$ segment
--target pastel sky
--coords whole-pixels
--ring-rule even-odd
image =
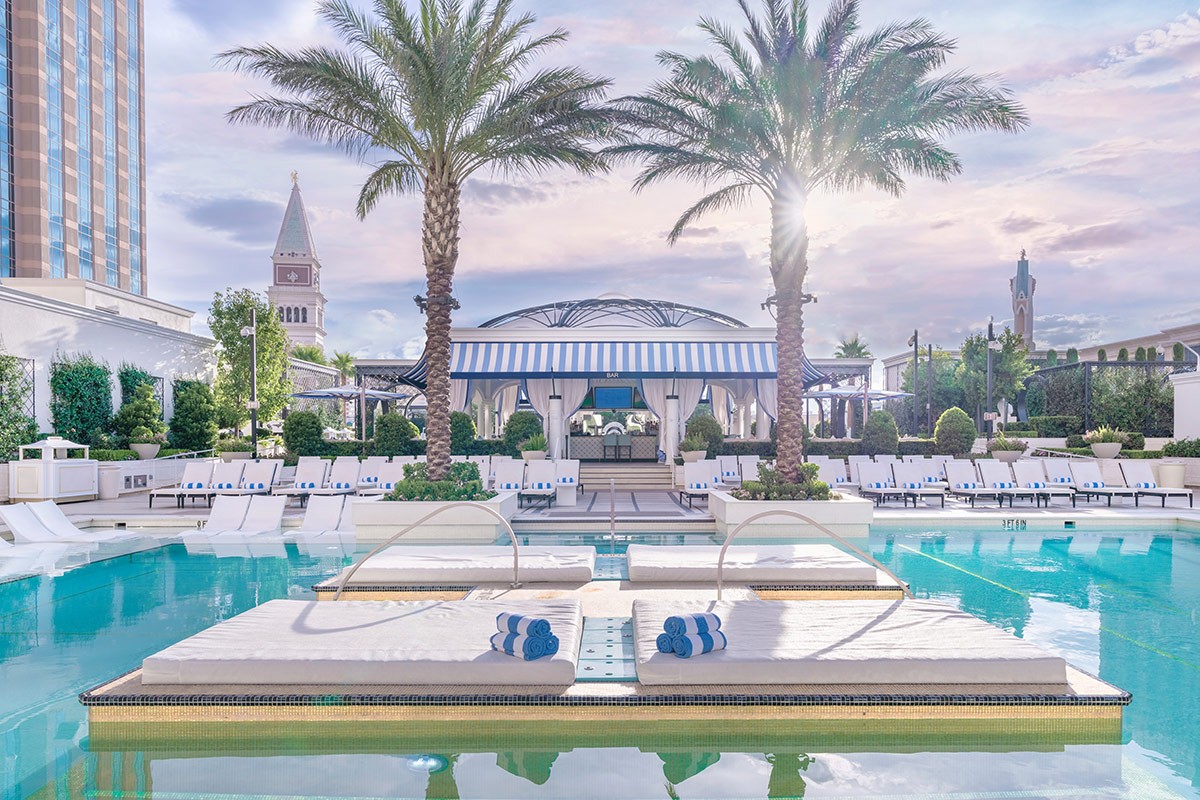
[[[966,167],[952,184],[913,179],[899,200],[873,191],[818,197],[810,204],[810,290],[820,297],[806,315],[810,353],[829,356],[841,336],[859,332],[878,357],[900,352],[913,327],[937,346],[954,347],[994,315],[1001,324],[1012,317],[1007,285],[1019,250],[1026,247],[1037,282],[1035,336],[1040,347],[1094,344],[1200,320],[1196,280],[1200,247],[1200,11],[1193,0],[1013,0],[1005,1],[863,0],[864,27],[922,16],[959,43],[949,67],[999,74],[1029,111],[1032,127],[1018,135],[969,135],[949,140]],[[343,155],[285,132],[229,125],[222,115],[262,85],[216,66],[213,54],[238,45],[265,42],[291,47],[334,41],[306,0],[163,0],[145,4],[150,277],[152,295],[198,311],[199,330],[214,287],[264,288],[293,169],[298,171],[323,267],[329,349],[348,350],[360,357],[417,356],[423,319],[410,300],[423,286],[418,198],[389,198],[364,222],[352,213],[357,190],[368,169]],[[767,294],[768,212],[764,203],[706,218],[672,248],[663,236],[700,190],[683,183],[632,194],[628,167],[594,179],[559,172],[517,182],[480,174],[465,189],[456,293],[463,304],[454,322],[466,326],[526,305],[614,292],[690,303],[725,312],[756,326],[772,324],[759,305]],[[737,22],[734,0],[517,1],[518,8],[537,14],[541,28],[565,27],[572,37],[550,60],[579,65],[614,79],[614,95],[638,92],[660,74],[654,54],[663,48],[697,53],[707,47],[694,22],[702,13]],[[825,14],[826,2],[814,0],[813,16]]]

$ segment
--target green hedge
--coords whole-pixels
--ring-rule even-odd
[[[899,456],[927,456],[936,454],[937,450],[936,441],[933,439],[902,439],[899,443]]]
[[[1009,428],[1004,428],[1002,429],[1007,438],[1038,438],[1038,434],[1036,430],[1029,429]]]
[[[862,455],[861,440],[852,439],[844,440],[810,440],[804,449],[807,455],[819,455],[844,458],[851,455]]]
[[[767,440],[763,441],[743,441],[725,441],[720,451],[720,455],[743,456],[751,456],[756,455],[762,458],[774,458],[776,454],[776,447],[775,442]]]
[[[55,432],[63,438],[90,445],[94,436],[109,431],[112,421],[112,377],[110,368],[85,353],[71,358],[61,356],[50,364],[50,410]]]
[[[1076,434],[1080,434],[1084,432],[1081,418],[1077,416],[1062,415],[1058,416],[1033,416],[1029,418],[1028,424],[1037,431],[1040,438],[1061,438]]]
[[[1122,449],[1120,452],[1120,457],[1132,459],[1156,459],[1164,457],[1165,450]],[[1075,447],[1068,447],[1066,448],[1045,448],[1046,450],[1084,456],[1093,456],[1092,450],[1088,447],[1079,448]]]
[[[1200,458],[1200,438],[1194,438],[1190,439],[1180,439],[1169,443],[1164,446],[1163,451],[1164,456],[1170,457],[1191,458]]]
[[[112,450],[108,449],[93,449],[88,452],[92,459],[103,462],[135,461],[139,459],[137,453],[131,450],[121,449]]]

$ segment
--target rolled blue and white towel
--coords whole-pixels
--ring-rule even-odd
[[[714,630],[710,632],[687,635],[677,636],[672,639],[672,648],[675,655],[680,658],[687,658],[724,649],[727,645],[727,640],[724,634],[719,630]]]
[[[508,633],[515,633],[528,636],[544,638],[550,636],[552,632],[549,620],[502,612],[497,615],[496,622],[498,631]]]
[[[665,654],[674,653],[673,642],[673,637],[669,634],[665,632],[657,636],[656,645],[658,652]]]
[[[715,614],[707,613],[669,616],[664,622],[664,631],[673,638],[681,636],[708,633],[719,630],[721,626],[721,620]]]
[[[546,656],[552,655],[558,651],[559,643],[556,636],[528,636],[516,633],[497,632],[490,639],[492,649],[501,652],[530,661]]]

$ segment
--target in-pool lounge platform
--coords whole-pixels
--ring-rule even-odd
[[[633,628],[636,680],[576,681],[584,626],[583,605],[577,598],[536,601],[380,602],[337,603],[273,600],[148,657],[141,668],[80,695],[91,723],[135,731],[127,724],[403,722],[563,723],[812,720],[1016,720],[1073,726],[1084,719],[1106,728],[1117,725],[1131,695],[965,613],[931,601],[816,601],[798,604],[743,599],[722,603],[657,600],[635,601]],[[703,610],[719,613],[730,641],[726,650],[686,660],[660,654],[651,644],[666,614]],[[549,619],[561,644],[555,656],[527,663],[486,648],[498,611],[533,614]]]

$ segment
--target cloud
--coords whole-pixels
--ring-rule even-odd
[[[1047,243],[1047,249],[1052,252],[1064,250],[1087,250],[1099,248],[1110,248],[1131,243],[1147,237],[1148,232],[1145,228],[1117,222],[1112,222],[1083,227],[1055,237]]]
[[[1003,232],[1012,234],[1030,231],[1044,226],[1045,222],[1033,218],[1012,213],[999,222],[999,227]]]
[[[295,7],[295,0],[229,0],[174,0],[175,8],[201,28],[213,33],[223,33],[241,30],[253,30],[266,27],[281,14]]]
[[[243,197],[214,198],[190,196],[178,193],[167,193],[161,198],[180,207],[188,221],[202,228],[219,232],[236,243],[248,245],[263,245],[269,249],[275,239],[284,214],[285,205],[281,202]]]
[[[485,206],[494,207],[535,204],[547,201],[553,197],[553,193],[546,184],[536,184],[532,186],[520,186],[503,183],[496,183],[479,180],[468,180],[464,186],[463,197],[466,202],[473,201]]]

